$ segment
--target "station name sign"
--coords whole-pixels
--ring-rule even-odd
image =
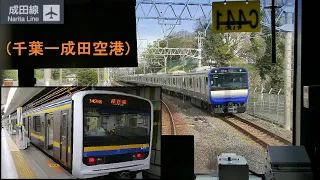
[[[0,9],[1,24],[64,24],[64,0],[7,0],[1,0],[1,11]]]
[[[30,68],[34,69],[51,68],[93,68],[116,67],[138,67],[137,52],[136,23],[135,8],[136,0],[79,0],[75,1],[61,0],[1,0],[1,24],[11,24],[10,34],[8,34],[5,42],[0,42],[0,48],[6,53],[4,58],[11,67],[0,67],[0,69],[15,69]]]

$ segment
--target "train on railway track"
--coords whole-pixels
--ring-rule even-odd
[[[184,71],[177,71],[170,73],[140,74],[121,77],[121,81],[125,83],[135,85],[162,86],[163,91],[167,91],[170,95],[178,96],[184,100],[190,102],[198,107],[205,108],[216,114],[231,114],[244,113],[247,108],[247,104],[249,93],[249,89],[248,70],[243,67],[221,67],[217,68],[208,66],[204,66],[192,70],[188,73]]]
[[[23,106],[22,118],[26,136],[29,137],[31,143],[61,165],[73,175],[77,178],[91,178],[111,175],[116,178],[122,179],[140,177],[142,176],[142,170],[146,170],[150,168],[150,160],[152,143],[153,125],[153,106],[151,101],[137,96],[113,91],[90,90],[86,91],[80,91],[68,96],[53,100],[40,106],[27,109]],[[15,111],[5,121],[9,122],[13,125],[17,125],[17,116]]]

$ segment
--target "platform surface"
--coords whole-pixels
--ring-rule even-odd
[[[16,136],[14,135],[10,135],[6,129],[2,129],[1,132],[1,178],[10,179],[77,179],[71,175],[68,171],[61,167],[45,154],[32,145],[28,146],[28,148],[24,150],[19,150],[15,142]]]

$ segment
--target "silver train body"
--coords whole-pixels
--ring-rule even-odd
[[[132,177],[143,170],[149,169],[152,143],[153,125],[153,106],[150,100],[144,99],[140,97],[128,94],[110,91],[89,90],[91,91],[81,91],[69,96],[54,100],[38,107],[27,110],[23,112],[23,124],[26,130],[25,135],[30,138],[30,142],[60,164],[77,178],[90,178],[109,175],[119,176],[125,174]],[[12,124],[14,130],[17,123],[16,113],[5,119],[4,122]]]
[[[202,108],[209,108],[210,111],[219,114],[229,114],[244,113],[246,109],[249,92],[248,72],[246,68],[240,67],[230,67],[212,68],[208,66],[194,69],[189,73],[182,71],[177,71],[170,73],[161,73],[142,75],[125,76],[120,79],[125,83],[139,85],[162,86],[163,90],[180,97],[187,101],[189,101],[193,104]]]

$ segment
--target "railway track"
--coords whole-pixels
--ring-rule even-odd
[[[165,102],[163,100],[162,102],[163,106],[162,111],[163,114],[162,115],[163,119],[161,120],[163,121],[162,126],[162,131],[163,129],[162,134],[165,135],[175,135],[177,134],[176,131],[175,123],[171,112],[169,108]],[[167,134],[169,130],[168,128],[167,130],[167,127],[170,128],[170,134]],[[166,112],[166,114],[163,113]],[[168,122],[169,121],[171,122]]]
[[[269,146],[284,146],[291,145],[291,142],[257,125],[251,122],[234,115],[231,116],[217,116],[221,119],[242,133],[248,136],[253,140],[258,143],[263,147],[266,148]],[[167,115],[162,114],[164,115],[162,116],[167,118],[163,119],[162,118],[163,124],[163,130],[169,126],[171,126],[171,135],[176,135],[176,126],[171,112],[169,108],[166,103],[162,100],[163,108],[163,114],[165,111]],[[165,123],[164,121],[168,121],[169,118],[170,122]],[[164,134],[167,135],[168,131]],[[167,131],[169,130],[164,130]]]
[[[269,146],[284,146],[291,145],[291,142],[290,142],[283,138],[253,123],[234,115],[230,116],[222,117],[219,118],[221,119],[241,132],[250,137],[250,138],[258,143],[265,148]]]

